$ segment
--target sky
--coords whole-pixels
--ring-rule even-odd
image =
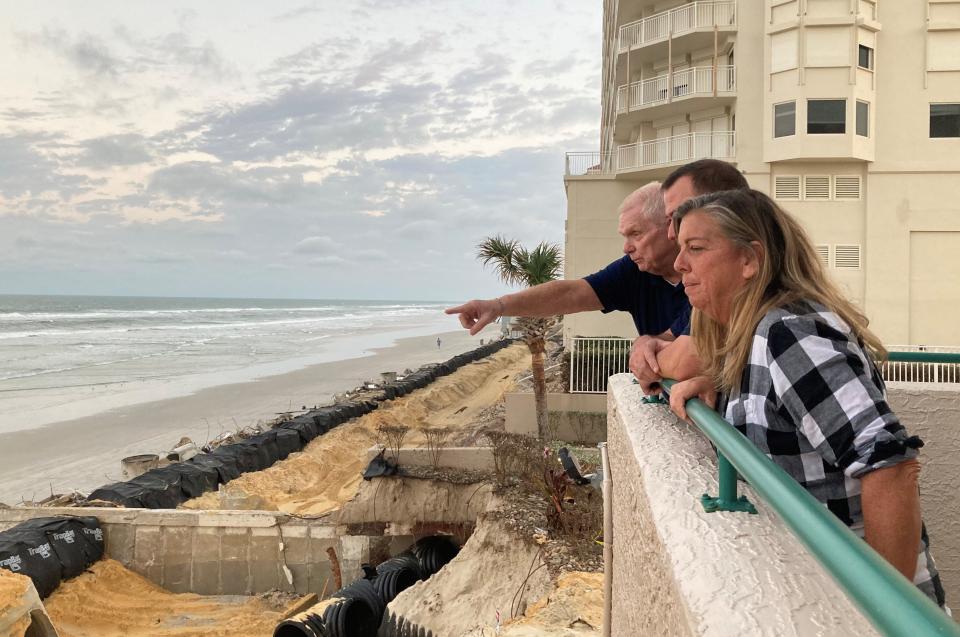
[[[475,245],[487,235],[502,234],[531,246],[543,240],[562,244],[566,202],[562,179],[565,151],[594,150],[599,146],[601,2],[580,0],[408,0],[228,1],[181,2],[45,0],[41,3],[5,3],[0,9],[0,56],[5,66],[0,96],[0,293],[449,300],[500,294],[506,289],[475,258]]]

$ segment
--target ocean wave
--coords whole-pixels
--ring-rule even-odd
[[[101,309],[71,312],[26,312],[22,311],[4,312],[0,311],[0,322],[27,321],[83,320],[103,318],[113,319],[153,317],[212,314],[259,313],[269,312],[277,313],[325,312],[363,309],[368,311],[385,310],[421,311],[443,307],[443,304],[410,304],[370,305],[358,303],[350,305],[330,305],[303,307],[244,307],[132,310],[121,310]]]

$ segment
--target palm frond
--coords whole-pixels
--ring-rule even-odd
[[[533,286],[557,279],[562,271],[562,258],[560,249],[558,245],[545,242],[541,242],[531,252],[522,247],[518,252],[517,264],[524,274],[524,281],[527,286]]]
[[[505,283],[513,285],[525,283],[526,279],[517,262],[517,252],[520,247],[518,241],[510,240],[500,235],[485,238],[477,247],[477,258],[483,262],[484,266],[492,264],[497,275]]]

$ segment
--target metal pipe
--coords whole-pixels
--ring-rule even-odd
[[[762,453],[741,433],[700,400],[692,398],[685,403],[688,416],[776,513],[826,570],[881,634],[894,637],[914,637],[918,635],[952,635],[960,637],[960,626],[829,511],[783,470]],[[663,379],[660,384],[669,390],[676,383],[673,379]]]
[[[603,557],[604,565],[603,598],[604,607],[603,612],[602,637],[611,637],[612,598],[613,540],[612,482],[607,450],[607,442],[602,442],[597,446],[600,448],[603,474],[602,485],[603,507]]]

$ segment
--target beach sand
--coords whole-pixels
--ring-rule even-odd
[[[185,503],[183,507],[198,509],[243,509],[276,510],[303,515],[318,515],[338,509],[356,494],[367,459],[367,450],[378,441],[377,429],[381,425],[403,425],[410,428],[403,442],[404,447],[424,446],[425,440],[420,429],[424,427],[445,427],[455,432],[472,422],[480,412],[500,400],[504,392],[513,388],[515,376],[530,368],[530,353],[524,344],[515,344],[485,359],[467,365],[404,397],[385,403],[376,411],[342,425],[311,442],[305,449],[263,471],[247,473],[223,486],[219,492],[210,492]]]
[[[481,338],[488,340],[498,335],[498,326],[492,326],[474,337],[460,331],[397,340],[395,346],[372,351],[374,355],[312,366],[299,370],[253,381],[211,387],[187,396],[137,404],[86,417],[54,423],[37,428],[0,435],[0,503],[17,504],[22,500],[41,500],[53,493],[64,493],[73,490],[88,492],[104,484],[120,480],[120,459],[131,455],[162,452],[174,446],[183,435],[200,444],[226,431],[274,418],[279,413],[328,402],[334,394],[353,388],[363,381],[377,378],[380,371],[397,371],[447,359],[456,354],[479,346]],[[440,349],[436,344],[438,336],[442,340]]]
[[[153,637],[190,637],[211,636],[234,637],[269,637],[282,617],[282,609],[273,607],[258,597],[224,596],[203,596],[192,594],[174,594],[155,585],[111,559],[103,559],[79,576],[62,584],[45,602],[46,610],[61,637],[124,637],[132,635],[149,635]]]

